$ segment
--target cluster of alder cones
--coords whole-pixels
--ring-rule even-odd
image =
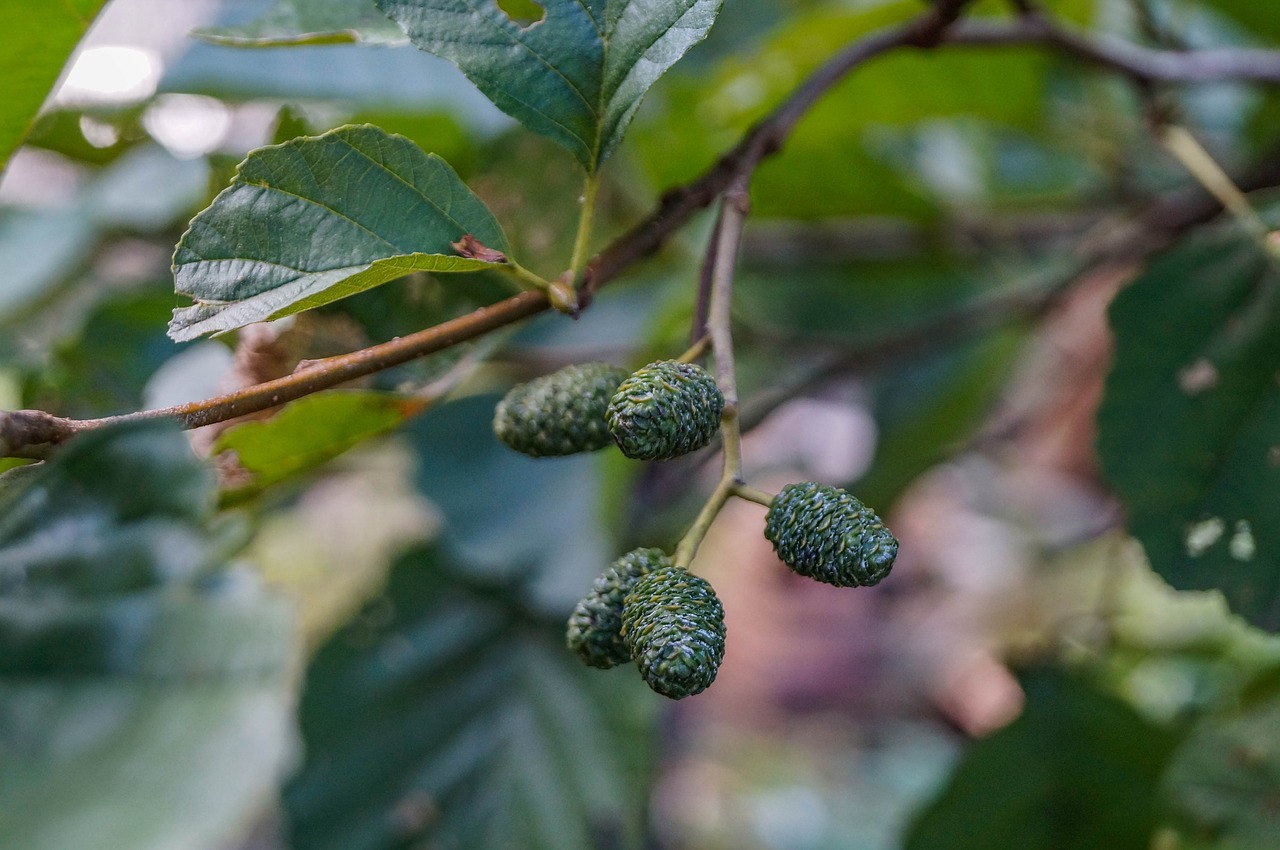
[[[719,428],[725,401],[713,377],[698,365],[677,361],[658,361],[631,373],[606,363],[576,364],[513,388],[496,407],[493,430],[510,448],[535,457],[560,456],[617,446],[628,457],[646,460],[668,460],[709,445]],[[714,681],[725,650],[724,609],[709,583],[677,564],[662,549],[640,548],[623,555],[604,570],[568,619],[567,645],[589,665],[605,669],[633,660],[650,688],[675,700],[699,693]],[[890,572],[899,544],[876,514],[844,490],[809,481],[785,486],[769,505],[763,532],[781,559],[797,573],[838,587],[874,586]]]

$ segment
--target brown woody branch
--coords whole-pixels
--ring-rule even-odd
[[[749,178],[761,161],[778,151],[807,111],[832,87],[852,71],[880,55],[901,48],[933,48],[942,45],[971,46],[1035,45],[1053,48],[1081,60],[1146,83],[1190,83],[1229,80],[1280,83],[1280,52],[1251,50],[1161,51],[1069,31],[1034,13],[1012,22],[955,22],[970,0],[939,0],[927,12],[905,24],[880,30],[853,42],[822,65],[699,179],[665,194],[656,210],[592,259],[586,271],[581,303],[585,309],[595,290],[617,278],[625,269],[657,251],[668,238],[724,193],[736,181]],[[225,421],[286,403],[457,345],[547,310],[550,305],[542,292],[526,292],[425,330],[355,352],[314,362],[289,376],[203,401],[102,419],[74,420],[39,411],[0,412],[0,457],[39,458],[78,433],[112,423],[148,419],[174,419],[188,429]]]

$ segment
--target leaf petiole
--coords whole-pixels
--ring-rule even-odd
[[[593,226],[599,182],[598,173],[593,171],[585,177],[578,225],[569,270],[570,283],[575,289],[579,287],[588,257],[589,240]]]

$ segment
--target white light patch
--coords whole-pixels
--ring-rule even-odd
[[[1256,556],[1256,541],[1252,533],[1251,526],[1247,520],[1241,520],[1236,523],[1234,532],[1228,545],[1231,556],[1235,559],[1241,561],[1250,561]]]
[[[97,120],[87,115],[82,115],[79,120],[79,127],[83,136],[89,144],[96,148],[107,148],[113,146],[119,141],[120,135],[118,129],[111,124]]]
[[[1221,518],[1213,517],[1193,524],[1188,530],[1185,539],[1187,554],[1191,557],[1199,557],[1221,538],[1225,530],[1225,524]]]
[[[179,159],[189,159],[201,156],[215,150],[226,136],[232,122],[231,112],[225,104],[213,98],[198,95],[170,94],[161,96],[148,108],[143,117],[144,127],[153,138]]]
[[[1186,395],[1196,395],[1216,387],[1220,379],[1220,375],[1216,366],[1206,358],[1200,358],[1178,373],[1178,382],[1181,389]]]
[[[55,97],[55,101],[61,104],[78,106],[108,104],[122,104],[142,101],[154,94],[161,72],[161,64],[158,56],[152,51],[134,47],[112,46],[102,46],[85,49],[74,61]]]

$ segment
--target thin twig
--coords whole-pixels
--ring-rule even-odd
[[[1067,28],[1040,14],[1028,14],[1010,22],[967,20],[947,30],[942,40],[949,45],[990,47],[1009,46],[1038,46],[1049,47],[1093,65],[1145,82],[1196,84],[1229,81],[1265,83],[1280,83],[1280,51],[1260,49],[1209,49],[1186,51],[1153,49],[1096,33],[1085,34]]]
[[[711,337],[705,334],[690,345],[691,346],[676,359],[680,362],[687,363],[693,363],[702,358],[710,348],[711,344]]]
[[[712,238],[700,267],[699,281],[690,336],[692,342],[707,337],[707,324],[713,279],[713,273],[718,253],[719,240]],[[723,209],[720,209],[712,232],[718,232],[722,223]]]
[[[676,548],[675,560],[676,566],[689,567],[707,532],[728,499],[743,485],[742,470],[741,434],[738,421],[738,402],[731,325],[732,288],[744,222],[749,210],[747,178],[743,175],[725,193],[709,253],[713,256],[707,328],[716,365],[716,379],[725,402],[721,417],[721,432],[723,443],[723,464],[721,476],[713,492]]]

